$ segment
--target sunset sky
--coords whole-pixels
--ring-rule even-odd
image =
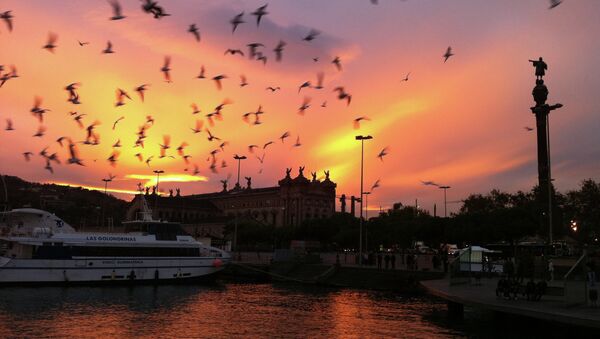
[[[0,21],[0,61],[5,73],[15,64],[19,77],[8,80],[0,89],[0,173],[19,176],[26,180],[98,187],[110,172],[118,177],[109,186],[119,197],[131,198],[122,192],[135,191],[137,182],[153,185],[153,169],[165,170],[160,191],[178,187],[186,194],[220,191],[222,179],[236,180],[237,169],[233,154],[249,156],[242,164],[242,176],[251,176],[255,187],[272,186],[285,175],[285,168],[306,166],[305,174],[330,170],[332,180],[338,184],[337,194],[359,195],[360,143],[353,138],[358,134],[370,134],[375,138],[365,143],[365,191],[379,178],[382,183],[369,198],[370,209],[387,208],[396,201],[413,205],[416,198],[424,209],[443,211],[443,191],[420,183],[424,179],[452,186],[448,191],[449,211],[455,211],[470,193],[484,193],[495,187],[505,191],[528,190],[537,183],[535,131],[527,132],[525,126],[536,127],[531,111],[534,70],[528,60],[543,56],[549,66],[546,78],[550,103],[561,102],[565,107],[550,114],[552,174],[560,191],[575,189],[584,178],[600,179],[600,68],[595,64],[600,58],[600,0],[567,0],[550,11],[546,0],[477,1],[381,0],[375,6],[368,0],[272,0],[258,29],[251,13],[265,1],[158,1],[170,16],[158,20],[142,11],[140,0],[120,0],[126,19],[113,21],[111,7],[107,1],[0,1],[0,12],[12,10],[14,28],[12,32]],[[68,147],[63,148],[54,140],[67,135],[77,142],[85,140],[86,133],[69,115],[70,110],[84,114],[83,125],[99,121],[100,146],[77,144],[84,166],[67,165]],[[223,109],[223,120],[208,129],[229,144],[217,156],[217,174],[210,171],[209,153],[221,142],[208,142],[205,131],[194,135],[190,129],[227,98],[234,102]],[[42,124],[48,129],[44,137],[32,137],[40,124],[30,112],[36,95],[43,98],[42,107],[50,109]],[[54,175],[44,169],[45,161],[38,153],[47,145],[50,153],[58,152],[62,165],[54,165]],[[133,148],[137,131],[151,114],[156,123],[148,129],[144,148]],[[248,58],[247,43],[262,42],[267,64]],[[78,81],[81,105],[70,104],[65,86]],[[241,119],[243,114],[262,107],[261,125],[249,125]],[[325,72],[324,89],[297,88],[306,81],[316,84],[317,72]],[[161,70],[165,56],[171,56],[172,83],[165,82]],[[341,85],[353,96],[350,105],[338,99],[332,89]],[[115,107],[117,87],[126,90],[132,98],[124,106]],[[50,31],[58,35],[55,54],[42,49]],[[118,138],[123,146],[115,168],[107,161]],[[164,134],[171,137],[170,157],[158,158]],[[273,50],[280,40],[287,42],[281,63],[275,61]],[[191,163],[186,165],[175,149],[185,140]],[[229,20],[244,10],[244,21],[233,34]],[[133,89],[142,84],[150,84],[143,103]],[[219,74],[227,75],[220,92],[210,78]],[[187,29],[194,22],[200,30],[201,42],[197,42]],[[321,32],[313,42],[302,41],[312,28]],[[306,96],[312,100],[304,116],[297,113]],[[353,128],[353,118],[369,116],[358,131]],[[247,55],[223,55],[227,48],[240,49]],[[144,159],[154,155],[149,167],[133,155],[140,152]],[[444,64],[443,54],[450,45],[455,54]],[[263,165],[255,158],[263,155],[262,144],[275,141],[267,147]],[[101,54],[109,39],[115,54]],[[5,131],[5,119],[13,120],[15,131]],[[376,155],[387,146],[390,152],[381,162]],[[337,56],[342,60],[341,72],[330,62]],[[195,79],[204,64],[208,79]],[[191,104],[195,102],[203,113],[193,116]],[[239,87],[241,74],[246,76],[249,86]],[[283,143],[277,138],[288,130],[291,136]],[[30,162],[25,162],[22,152],[35,153]],[[277,93],[265,90],[267,86],[282,87]],[[252,155],[247,145],[261,145]],[[194,164],[200,168],[200,174],[193,176]],[[113,121],[125,116],[112,131]],[[299,135],[301,147],[293,147]],[[77,40],[90,43],[81,47]],[[409,81],[402,80],[410,72]]]

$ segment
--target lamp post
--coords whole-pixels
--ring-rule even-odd
[[[160,174],[164,173],[164,170],[154,170],[153,173],[155,173],[157,175],[156,184],[156,193],[154,210],[158,213],[157,209],[157,205],[159,192],[159,180]]]
[[[361,167],[360,186],[360,190],[361,194],[360,199],[360,210],[359,231],[360,235],[359,236],[359,263],[361,267],[363,265],[362,254],[362,237],[363,215],[363,190],[364,168],[364,141],[372,139],[373,137],[369,135],[365,136],[359,135],[355,136],[355,140],[361,140]]]
[[[105,214],[107,195],[107,184],[113,180],[113,177],[109,175],[109,178],[103,178],[102,181],[103,181],[105,185],[104,192],[104,199],[102,211],[102,227],[104,224],[105,218]]]
[[[370,191],[368,192],[363,192],[363,193],[365,200],[365,219],[367,222],[367,224],[365,226],[365,250],[368,251],[368,197],[371,193]]]
[[[0,178],[2,181],[4,189],[4,197],[5,195],[4,201],[3,208],[5,212],[8,211],[8,193],[6,183],[4,176],[5,175],[0,175]]]
[[[444,190],[444,217],[447,217],[447,197],[446,193],[447,189],[451,188],[452,187],[445,185],[447,186],[439,186],[439,188]]]
[[[240,156],[236,154],[233,158],[238,161],[238,170],[236,188],[240,189],[238,188],[242,187],[240,185],[240,174],[241,160],[244,160],[248,158],[245,156]]]

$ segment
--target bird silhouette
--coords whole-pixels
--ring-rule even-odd
[[[384,157],[384,156],[388,155],[389,147],[385,147],[385,148],[381,150],[377,156],[382,162]]]
[[[299,108],[297,113],[301,115],[304,115],[306,110],[310,107],[311,98],[309,97],[305,97],[302,104]]]
[[[241,24],[244,23],[243,18],[244,12],[241,12],[241,13],[235,16],[230,22],[232,26],[232,34],[236,31],[237,27]]]
[[[318,72],[317,75],[317,84],[312,88],[319,90],[319,89],[323,89],[324,76],[324,72]]]
[[[432,181],[421,181],[422,184],[426,186],[440,186],[440,185]]]
[[[248,83],[245,75],[241,74],[243,75],[240,75],[240,81],[241,79],[240,86],[240,87],[244,87],[248,85]]]
[[[270,141],[266,143],[263,145],[263,150],[267,148],[269,145],[274,144],[274,142],[272,141]]]
[[[113,14],[112,18],[111,16],[110,19],[111,20],[120,20],[125,18],[124,14],[123,16],[122,13],[122,8],[120,4],[117,0],[110,0],[109,2],[112,8]]]
[[[115,167],[116,167],[116,164],[120,155],[120,151],[116,150],[113,150],[111,154],[107,160],[110,164],[110,166]]]
[[[319,31],[312,29],[311,29],[309,33],[303,39],[303,41],[305,41],[309,42],[315,39],[320,33]]]
[[[149,84],[143,84],[135,88],[135,90],[138,94],[139,95],[142,102],[144,102],[145,98],[145,91],[146,91]]]
[[[46,131],[46,127],[42,125],[41,124],[38,128],[37,132],[32,136],[35,137],[42,137],[44,136]]]
[[[224,53],[224,55],[230,54],[233,55],[240,54],[238,55],[244,56],[245,54],[239,49],[234,49],[228,48]]]
[[[341,71],[342,69],[341,61],[339,57],[340,56],[336,56],[332,61],[332,62],[336,67],[338,71]]]
[[[121,146],[121,142],[119,138],[112,146],[114,148],[120,148]]]
[[[402,79],[400,80],[406,82],[409,80],[409,75],[412,73],[410,72],[408,73],[407,73],[405,77]]]
[[[283,133],[279,138],[280,139],[283,144],[285,140],[285,139],[289,137],[290,135],[291,134],[287,131]]]
[[[196,41],[200,42],[200,33],[196,25],[197,24],[191,24],[188,29],[188,32],[194,35]]]
[[[113,48],[112,50],[112,45],[111,41],[107,41],[107,47],[103,50],[102,51],[103,54],[110,54],[114,53]]]
[[[170,70],[171,72],[170,66],[171,60],[170,56],[165,56],[164,59],[163,67],[159,70],[164,73],[163,74],[166,82],[171,83],[172,81],[171,82]]]
[[[205,67],[203,64],[201,67],[201,70],[199,74],[196,78],[201,79],[205,79]]]
[[[6,24],[9,31],[10,32],[12,32],[13,28],[13,23],[12,19],[15,17],[11,15],[12,11],[5,11],[0,14],[0,19],[2,19]]]
[[[360,116],[362,117],[355,118],[353,122],[353,125],[354,129],[360,129],[360,121],[364,120],[366,121],[370,121],[370,118],[369,118],[365,116]]]
[[[380,187],[380,179],[377,179],[373,185],[371,187],[370,191],[372,191],[376,188]]]
[[[78,155],[78,150],[75,144],[72,140],[69,140],[69,150],[70,158],[67,160],[68,164],[76,164],[81,166],[85,166],[84,165]]]
[[[257,17],[256,18],[257,27],[259,27],[260,23],[261,20],[263,16],[268,14],[268,12],[266,10],[268,4],[265,4],[257,9],[253,12],[251,14]]]
[[[13,121],[10,119],[6,119],[6,124],[5,131],[12,131],[14,130]]]
[[[247,44],[247,46],[249,49],[249,59],[254,59],[257,55],[257,50],[259,47],[263,47],[265,46],[261,43],[249,43],[251,44]]]
[[[117,88],[119,89],[116,90],[116,94],[117,102],[115,103],[115,107],[117,107],[125,105],[124,99],[126,98],[130,100],[131,100],[131,98],[127,92],[122,89]]]
[[[444,64],[451,56],[455,55],[452,52],[452,48],[449,46],[446,51],[444,55],[443,54],[444,60]]]
[[[274,92],[281,89],[280,87],[274,87],[270,86],[265,89],[267,90],[271,90],[269,91]]]
[[[218,90],[222,90],[222,84],[221,80],[225,79],[228,77],[225,75],[221,74],[212,78],[213,81],[214,79],[217,88]]]
[[[299,86],[298,91],[299,94],[300,92],[303,88],[310,88],[311,86],[311,82],[309,81],[307,81],[303,83]]]
[[[347,107],[350,103],[352,98],[352,96],[346,92],[344,87],[340,86],[338,86],[333,90],[338,92],[338,99],[341,100],[346,100],[347,102]]]
[[[254,149],[259,147],[260,146],[256,145],[252,144],[254,145],[249,145],[248,148],[248,152],[250,153],[254,153]]]
[[[200,133],[202,131],[203,125],[204,124],[203,120],[196,120],[196,127],[190,129],[192,130],[194,134]]]
[[[79,46],[84,47],[82,46],[89,45],[89,42],[83,42],[78,40],[78,42]]]
[[[299,147],[303,144],[300,143],[300,136],[297,136],[297,138],[295,144],[294,143],[293,147]]]
[[[120,117],[116,120],[114,122],[112,128],[112,130],[115,130],[117,123],[126,118],[123,116]]]
[[[550,5],[549,9],[552,9],[556,7],[562,3],[562,0],[550,0]]]
[[[34,154],[31,152],[23,152],[22,155],[24,156],[25,160],[25,161],[29,162],[31,160],[31,156]]]
[[[282,60],[282,56],[284,49],[285,45],[286,47],[286,42],[285,42],[282,40],[281,39],[273,51],[275,52],[276,57],[276,61],[279,62]]]
[[[49,32],[46,44],[42,47],[52,53],[54,53],[55,48],[57,47],[56,44],[58,37],[58,35],[52,32]]]
[[[526,126],[523,128],[527,131],[532,131],[535,129],[528,126]]]

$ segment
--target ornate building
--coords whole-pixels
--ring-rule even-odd
[[[188,227],[192,234],[205,233],[216,233],[212,231],[208,231],[235,218],[253,219],[262,223],[278,226],[290,225],[297,226],[306,220],[329,217],[335,212],[336,184],[329,179],[329,171],[325,171],[325,178],[322,182],[316,178],[316,173],[312,173],[312,180],[307,179],[303,173],[305,167],[300,167],[296,178],[290,178],[291,169],[287,169],[285,177],[278,182],[278,186],[262,188],[251,188],[251,178],[246,178],[247,182],[246,188],[236,184],[232,189],[227,189],[227,182],[223,180],[223,188],[222,192],[182,196],[178,189],[175,195],[171,190],[170,196],[160,196],[147,190],[145,196],[148,203],[153,212],[153,218],[180,222]],[[133,219],[140,210],[140,194],[131,201],[127,216],[129,220]]]

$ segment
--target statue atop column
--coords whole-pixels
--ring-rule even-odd
[[[173,189],[169,189],[169,197],[173,197]]]
[[[535,68],[535,72],[536,78],[537,80],[541,80],[545,76],[545,72],[548,68],[546,63],[544,62],[542,57],[538,57],[540,58],[536,61],[537,60],[531,60],[530,58],[529,62],[531,62]]]
[[[250,177],[245,177],[245,178],[247,181],[247,189],[251,189],[251,184],[252,178]]]
[[[311,172],[312,180],[314,182],[316,182],[317,181],[316,176],[317,175],[316,172]]]
[[[176,196],[179,197],[182,195],[179,193],[181,193],[180,188],[176,188]]]
[[[152,186],[152,195],[156,195],[157,193],[157,188],[156,186]]]
[[[342,194],[340,198],[339,197],[340,202],[341,210],[342,213],[346,213],[346,198],[345,194]]]
[[[305,168],[304,166],[300,166],[299,168],[299,172],[298,176],[300,177],[304,177],[303,172]]]
[[[284,178],[291,178],[290,173],[291,175],[292,168],[286,168],[286,177]]]
[[[150,187],[145,187],[145,195],[149,195]]]
[[[223,190],[221,191],[226,192],[227,190],[227,188],[228,180],[226,179],[222,180],[219,181],[221,182],[223,186]]]
[[[329,170],[325,170],[324,172],[325,176],[325,181],[326,181],[330,180],[329,175],[330,177],[330,172]]]

